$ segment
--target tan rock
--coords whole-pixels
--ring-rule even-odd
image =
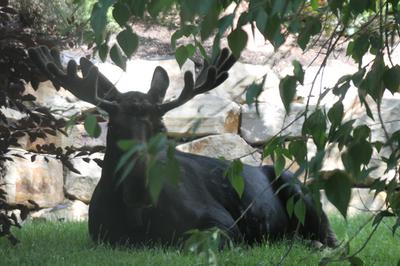
[[[164,122],[167,128],[168,134],[172,136],[202,136],[214,134],[231,133],[238,133],[240,114],[240,107],[235,103],[217,96],[208,94],[204,94],[196,97],[182,106],[172,110],[164,116]]]
[[[279,99],[275,98],[268,102],[259,104],[258,106],[259,114],[254,106],[242,105],[242,116],[240,132],[241,136],[249,143],[254,144],[260,144],[266,142],[278,133],[287,134],[290,136],[301,136],[301,131],[304,117],[298,118],[305,110],[305,104],[296,103],[292,104],[291,111],[288,116],[285,110]]]
[[[47,207],[56,205],[64,200],[63,187],[63,171],[61,162],[50,156],[46,156],[38,154],[28,153],[19,149],[12,149],[7,155],[13,159],[13,161],[5,161],[0,172],[0,179],[6,184],[5,188],[7,195],[7,201],[11,203],[20,203],[24,204],[28,200],[33,200],[41,207]],[[35,155],[36,158],[32,163],[31,156]],[[19,157],[13,156],[15,154]]]
[[[259,152],[255,149],[249,145],[238,135],[229,133],[218,135],[213,135],[201,138],[188,143],[182,144],[176,147],[179,150],[185,152],[197,154],[216,158],[220,158],[222,157],[228,160],[232,160],[240,158],[243,162],[248,164],[257,166],[261,164],[261,156]]]
[[[32,213],[30,216],[31,219],[44,219],[48,221],[63,221],[67,222],[76,221],[86,221],[88,218],[88,205],[78,200],[73,201],[67,201],[63,203],[57,205],[51,208],[42,209],[42,210]]]
[[[158,65],[162,67],[168,72],[170,83],[165,99],[168,100],[178,96],[184,86],[184,75],[185,71],[189,71],[194,72],[194,63],[190,60],[186,61],[181,70],[174,57],[168,59],[150,60],[136,59],[127,61],[127,68],[125,72],[115,65],[108,63],[99,63],[98,65],[99,69],[109,80],[115,84],[119,91],[123,92],[134,91],[139,91],[145,93],[149,90],[154,70]]]
[[[64,186],[66,195],[69,197],[80,200],[87,204],[89,203],[94,190],[97,184],[100,179],[102,170],[95,161],[91,159],[103,159],[104,154],[100,153],[95,153],[88,157],[92,160],[85,162],[83,157],[79,157],[71,159],[71,161],[74,166],[74,168],[81,172],[79,174],[72,172],[66,168],[64,170],[64,174],[65,184]]]
[[[50,135],[43,139],[39,139],[39,138],[32,142],[28,136],[23,137],[19,139],[19,143],[21,144],[21,148],[26,150],[37,151],[36,145],[42,145],[47,144],[54,143],[56,147],[60,147],[65,148],[66,146],[83,147],[106,146],[107,122],[101,122],[99,124],[101,128],[101,135],[97,138],[93,138],[89,136],[85,129],[83,124],[78,124],[67,130],[68,137],[58,131],[56,136]]]
[[[382,192],[375,197],[374,198],[375,191],[371,191],[368,189],[354,188],[352,190],[352,194],[347,213],[348,216],[355,216],[355,215],[367,212],[375,212],[381,210],[385,206],[385,202],[386,194]],[[340,214],[334,205],[330,203],[325,194],[324,191],[321,191],[321,201],[323,208],[327,213],[336,214]]]

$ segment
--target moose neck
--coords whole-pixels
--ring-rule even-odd
[[[107,135],[107,143],[101,180],[105,186],[113,189],[115,197],[121,198],[127,206],[143,207],[150,204],[150,199],[146,184],[146,172],[147,166],[145,161],[137,159],[135,165],[128,175],[124,177],[124,180],[116,187],[117,182],[121,177],[121,173],[123,170],[117,172],[116,166],[125,152],[119,148],[117,144],[120,139],[116,138],[110,129]],[[128,160],[127,164],[129,164]]]

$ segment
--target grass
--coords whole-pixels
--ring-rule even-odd
[[[122,247],[114,249],[105,245],[95,245],[89,238],[86,223],[41,222],[37,221],[26,223],[21,230],[14,230],[15,235],[22,242],[13,248],[6,239],[0,237],[0,265],[131,265],[202,265],[206,261],[203,256],[185,253],[177,248],[151,248],[131,249]],[[254,247],[238,247],[218,252],[217,257],[219,265],[276,265],[280,260],[281,256],[285,254],[291,242],[287,240],[279,243],[264,243]],[[378,229],[367,246],[359,255],[366,265],[397,265],[400,258],[400,231],[393,236],[391,230],[394,220],[387,219]],[[309,248],[303,243],[295,241],[292,249],[282,265],[317,265],[322,258],[338,251],[327,249],[320,252]],[[335,216],[330,218],[334,229],[340,240],[344,240],[358,232],[361,225],[367,221],[367,216],[359,216],[351,219],[346,223],[342,218]],[[369,223],[351,243],[350,249],[354,251],[362,245],[372,229]],[[350,265],[345,262],[339,262],[331,265]]]

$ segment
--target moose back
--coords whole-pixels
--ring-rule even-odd
[[[178,185],[165,184],[160,193],[157,203],[152,204],[147,186],[146,173],[147,165],[146,160],[137,160],[135,166],[116,189],[115,183],[118,179],[116,167],[124,153],[117,145],[119,140],[131,139],[143,144],[157,134],[166,131],[162,119],[165,113],[185,103],[197,95],[212,90],[228,78],[228,71],[236,61],[227,48],[223,49],[213,64],[205,64],[195,80],[189,71],[184,74],[184,86],[180,95],[177,99],[167,102],[163,102],[169,83],[167,72],[161,66],[155,69],[148,93],[132,92],[120,93],[110,81],[87,59],[81,57],[80,62],[82,78],[77,75],[77,63],[71,59],[65,71],[61,66],[59,52],[45,47],[38,47],[28,50],[31,59],[41,71],[57,87],[61,86],[68,90],[81,100],[91,103],[106,111],[109,115],[107,143],[101,178],[93,194],[89,210],[89,230],[92,240],[115,244],[147,244],[151,243],[178,244],[188,230],[216,227],[226,232],[233,240],[251,243],[293,235],[297,231],[302,237],[318,241],[331,247],[337,243],[325,213],[319,211],[315,202],[307,195],[303,194],[300,183],[287,171],[277,178],[271,165],[256,167],[244,165],[242,175],[245,183],[243,195],[239,196],[224,174],[229,164],[217,159],[175,151],[175,159],[179,163],[180,177]],[[286,201],[292,197],[303,200],[306,208],[305,222],[301,224],[295,216],[289,216],[286,209]],[[163,152],[157,160],[164,161],[168,158]]]

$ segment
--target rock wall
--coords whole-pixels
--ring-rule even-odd
[[[269,139],[290,124],[282,133],[298,137],[301,133],[302,120],[291,123],[297,116],[305,110],[308,95],[312,96],[310,110],[316,105],[317,90],[310,94],[310,85],[315,69],[306,72],[305,86],[298,88],[298,99],[292,106],[292,112],[287,116],[278,92],[279,76],[268,66],[237,63],[231,70],[229,79],[219,87],[209,93],[197,96],[186,104],[167,113],[164,119],[169,134],[174,137],[196,139],[176,147],[182,151],[229,159],[241,158],[243,162],[253,165],[262,165],[261,152],[255,147]],[[102,133],[98,139],[92,139],[86,133],[82,124],[73,125],[67,137],[61,134],[31,143],[28,137],[19,140],[23,150],[14,148],[10,153],[17,154],[13,162],[7,162],[1,167],[0,176],[5,181],[9,202],[23,203],[30,199],[36,201],[43,209],[31,216],[37,218],[64,220],[86,220],[91,195],[100,177],[101,169],[94,161],[79,156],[71,161],[82,174],[77,174],[67,169],[55,158],[37,154],[34,161],[28,150],[35,151],[36,144],[52,142],[59,146],[91,147],[99,145],[105,146],[107,126],[105,122],[101,123]],[[123,92],[130,90],[147,91],[154,68],[161,64],[169,73],[171,81],[166,100],[176,98],[183,87],[183,74],[174,59],[150,60],[133,60],[128,63],[127,72],[123,73],[119,68],[109,64],[99,64],[100,70]],[[41,84],[39,90],[35,92],[28,87],[28,92],[36,95],[38,104],[50,107],[61,116],[68,116],[94,107],[91,105],[80,101],[67,91],[62,89],[57,93],[49,82]],[[368,190],[357,189],[353,191],[352,209],[351,214],[360,209],[377,208],[383,203],[383,196],[374,200]],[[370,123],[354,91],[347,94],[345,101],[345,115],[347,119],[358,117],[357,123]],[[329,63],[325,70],[326,86],[334,85],[337,79],[343,74],[355,72],[356,67],[350,64],[336,61]],[[267,73],[264,89],[259,98],[258,114],[254,106],[245,105],[245,88],[254,81],[258,81]],[[384,95],[382,107],[385,121],[397,120],[397,111],[400,107],[400,100],[398,96]],[[0,109],[8,117],[17,119],[24,115],[12,110]],[[321,104],[331,106],[337,99],[329,92]],[[380,139],[384,134],[377,126],[373,131],[373,138]],[[341,155],[336,152],[332,154],[328,161],[336,167],[335,160]],[[187,62],[182,69],[194,71],[194,64],[191,62]],[[400,122],[393,122],[388,129],[393,131],[400,127]],[[290,73],[292,68],[289,62],[282,73]],[[104,154],[96,153],[89,158],[103,158]],[[325,210],[334,209],[324,200]],[[375,171],[376,177],[380,177],[384,172]]]

